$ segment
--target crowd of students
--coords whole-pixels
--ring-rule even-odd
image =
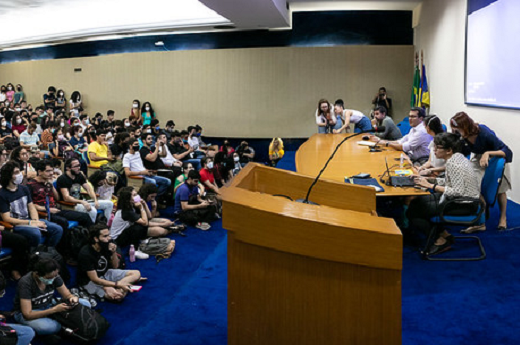
[[[0,206],[2,245],[12,249],[12,258],[8,263],[12,279],[18,282],[15,300],[14,318],[19,337],[18,344],[28,344],[35,335],[50,336],[59,332],[61,326],[52,316],[69,308],[71,303],[81,303],[90,308],[96,297],[120,302],[130,291],[130,285],[142,279],[140,271],[122,269],[127,247],[134,245],[136,259],[147,259],[149,255],[139,250],[140,244],[149,238],[166,236],[183,228],[185,224],[208,231],[211,222],[221,216],[220,188],[237,174],[248,163],[255,159],[256,151],[244,140],[235,148],[226,139],[221,146],[204,143],[202,136],[202,127],[196,124],[178,132],[172,119],[162,126],[150,102],[133,101],[127,117],[117,119],[114,111],[110,110],[104,115],[98,112],[92,117],[85,113],[85,105],[79,92],[75,90],[67,102],[64,90],[50,86],[42,98],[42,104],[34,108],[26,101],[22,86],[9,84],[0,88]],[[30,253],[41,243],[54,248],[72,265],[78,265],[77,282],[85,299],[71,293],[59,273],[62,268],[53,259],[39,259]],[[71,247],[71,239],[75,229],[68,226],[72,220],[88,230],[88,242],[74,253]],[[271,164],[275,165],[284,155],[282,139],[274,138],[270,150]],[[58,291],[64,301],[56,304],[51,296]],[[143,184],[136,189],[127,182],[132,178]]]

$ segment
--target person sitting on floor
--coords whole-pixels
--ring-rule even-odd
[[[478,201],[480,195],[478,179],[468,159],[459,152],[461,148],[461,142],[456,134],[448,133],[442,133],[435,136],[434,141],[435,146],[434,148],[437,159],[446,159],[446,165],[445,178],[436,178],[433,183],[424,177],[416,177],[415,181],[418,186],[431,189],[433,194],[422,196],[412,201],[408,209],[407,214],[411,226],[428,233],[431,228],[430,219],[439,215],[440,211],[448,200],[464,197]],[[454,242],[454,238],[444,229],[438,236],[435,242],[428,250],[430,255],[437,254],[449,250]],[[471,214],[475,213],[479,206],[474,203],[461,203],[457,205],[457,212],[466,212],[463,214]]]
[[[217,208],[206,200],[202,199],[198,186],[200,179],[200,173],[192,169],[188,174],[187,178],[183,184],[178,188],[175,197],[174,215],[178,217],[182,222],[192,226],[195,226],[202,230],[208,230],[210,227],[209,222],[215,220]]]
[[[52,335],[58,333],[61,328],[61,324],[51,318],[52,314],[63,312],[71,309],[73,305],[80,303],[89,308],[91,307],[89,301],[77,297],[70,292],[59,275],[59,265],[54,259],[39,258],[36,254],[31,257],[32,270],[19,280],[17,287],[14,306],[15,312],[14,317],[16,321],[33,329],[37,335]],[[55,305],[53,303],[53,296],[56,289],[59,293],[64,301]]]
[[[141,273],[137,270],[126,270],[118,269],[120,266],[120,259],[116,251],[117,245],[111,240],[109,230],[107,224],[96,224],[89,229],[89,244],[87,244],[80,250],[78,258],[78,284],[90,294],[115,301],[121,301],[125,298],[127,294],[132,292],[130,286],[141,279]]]

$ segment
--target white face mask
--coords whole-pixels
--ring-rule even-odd
[[[22,110],[20,107],[15,108],[16,111],[19,112]]]
[[[64,127],[65,125],[64,121],[63,123],[62,121],[60,124],[61,127]]]
[[[8,87],[8,90],[11,91],[12,89],[12,87]]]
[[[64,135],[61,134],[57,136],[58,140],[61,140],[59,141],[64,140]]]
[[[234,157],[234,160],[235,162],[239,162],[240,158],[238,157]]]
[[[146,129],[145,132],[146,133],[148,134],[152,132],[151,129]]]
[[[5,127],[7,123],[5,122],[7,121],[2,121],[1,124],[1,126]]]
[[[18,118],[16,121],[16,124],[21,124],[22,122],[22,120]]]
[[[87,125],[91,123],[90,122],[89,119],[86,119],[85,121],[85,125],[86,123]]]
[[[133,108],[138,108],[138,104],[133,104]]]
[[[207,165],[208,170],[209,169],[213,169],[213,162],[208,162]]]
[[[22,173],[18,173],[20,174],[16,175],[14,182],[15,185],[20,185],[23,181],[23,177]]]
[[[130,127],[130,123],[129,122],[125,122],[124,125],[126,127]]]
[[[146,109],[146,111],[150,111],[150,107],[148,106],[144,109]]]

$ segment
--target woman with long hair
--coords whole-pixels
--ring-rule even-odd
[[[281,138],[273,138],[273,139],[269,146],[269,158],[271,166],[275,167],[279,161],[283,158],[284,154],[284,149],[283,142]]]
[[[150,102],[144,102],[141,111],[142,124],[143,126],[148,125],[150,125],[152,120],[156,118],[156,115],[154,110]]]
[[[72,115],[79,118],[79,114],[82,109],[82,99],[81,95],[79,91],[74,91],[71,95],[69,102],[69,110]]]
[[[511,163],[513,154],[510,148],[498,138],[494,131],[484,125],[476,123],[464,112],[459,112],[451,118],[450,123],[453,132],[459,133],[465,144],[465,153],[471,153],[470,161],[478,176],[479,182],[481,181],[490,158],[494,156],[505,158],[506,163]],[[497,228],[499,230],[505,230],[507,226],[506,212],[507,206],[507,196],[506,192],[511,189],[511,177],[509,164],[506,164],[503,178],[499,187],[498,194],[498,201],[500,212],[499,222]],[[481,225],[475,226],[463,230],[464,233],[471,233],[477,231],[486,231],[485,223]]]
[[[128,118],[132,126],[138,126],[142,124],[141,109],[141,105],[140,101],[136,99],[133,102],[129,118]]]
[[[437,158],[435,154],[435,146],[434,141],[431,141],[429,145],[430,153],[428,161],[422,165],[416,168],[420,175],[427,176],[434,175],[436,176],[445,171],[445,160]],[[426,130],[432,137],[435,137],[436,135],[445,132],[440,119],[437,115],[433,115],[433,114],[425,117],[424,122]]]
[[[65,111],[67,103],[64,92],[62,89],[59,89],[57,93],[57,96],[55,102],[55,109],[56,111],[60,110]]]
[[[337,119],[334,113],[334,109],[332,105],[325,99],[320,99],[318,103],[318,107],[315,114],[316,119],[316,123],[318,126],[318,133],[327,133],[331,132],[335,127],[337,123]]]
[[[37,175],[36,171],[33,166],[29,162],[29,153],[27,149],[21,146],[19,146],[12,150],[10,156],[10,160],[15,161],[19,165],[21,173],[24,177],[24,180],[35,178]]]

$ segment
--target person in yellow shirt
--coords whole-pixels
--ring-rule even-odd
[[[283,141],[279,138],[273,138],[273,139],[269,146],[269,158],[271,166],[275,167],[279,161],[283,158],[284,154],[284,150]]]
[[[114,159],[111,152],[108,147],[106,139],[106,131],[100,130],[96,132],[97,136],[96,141],[89,144],[88,149],[88,153],[91,166],[97,167],[101,167],[103,165],[108,163]]]

